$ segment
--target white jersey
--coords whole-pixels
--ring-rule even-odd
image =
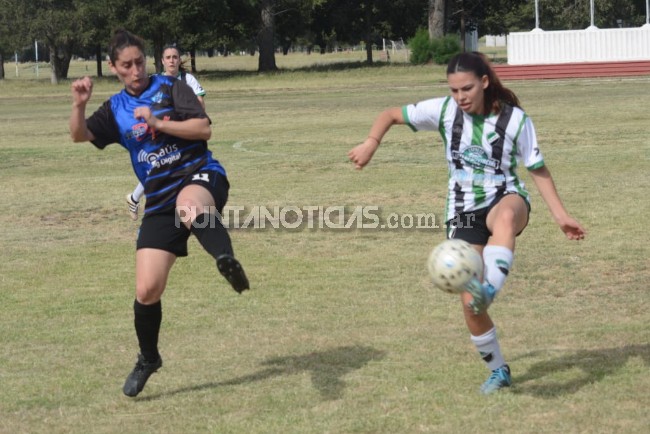
[[[196,96],[205,97],[206,93],[196,78],[191,74],[186,72],[182,72],[176,77],[180,80],[183,80],[191,87],[194,92]]]
[[[446,206],[446,221],[451,220],[460,213],[473,211],[489,206],[494,199],[506,193],[514,192],[520,194],[528,201],[529,197],[524,185],[516,174],[516,166],[521,163],[531,171],[544,166],[543,157],[539,149],[533,123],[522,109],[505,105],[500,114],[492,114],[488,116],[474,115],[463,112],[451,96],[431,99],[414,104],[403,106],[402,111],[405,122],[415,131],[422,130],[439,131],[443,139],[449,171],[448,192]]]

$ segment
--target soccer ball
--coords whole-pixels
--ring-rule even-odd
[[[432,281],[435,286],[444,291],[450,293],[459,293],[464,291],[464,285],[474,277],[482,280],[483,268],[483,261],[481,255],[466,241],[455,239],[451,239],[443,242],[436,246],[431,252],[427,262],[428,270]]]

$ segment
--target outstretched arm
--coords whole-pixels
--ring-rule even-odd
[[[545,165],[541,168],[530,171],[531,176],[537,188],[550,211],[555,221],[569,240],[582,240],[586,234],[586,230],[574,219],[569,215],[561,201],[550,172]]]
[[[387,109],[380,113],[374,122],[371,128],[368,136],[364,142],[358,145],[348,152],[349,159],[355,164],[355,168],[360,170],[368,164],[378,147],[383,137],[386,133],[393,125],[405,123],[401,108],[395,107]]]
[[[76,80],[72,83],[71,88],[73,103],[69,123],[70,134],[73,141],[78,142],[90,141],[94,140],[94,136],[87,127],[85,117],[85,108],[92,94],[92,89],[93,85],[92,80],[88,77]]]

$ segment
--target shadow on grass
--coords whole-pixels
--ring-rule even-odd
[[[292,68],[281,68],[275,71],[268,71],[260,73],[256,70],[203,70],[198,73],[202,79],[218,79],[220,80],[232,78],[251,77],[263,75],[281,75],[286,73],[303,72],[315,72],[313,73],[323,72],[346,71],[364,69],[377,69],[392,66],[409,66],[409,64],[394,64],[383,62],[376,62],[369,64],[364,61],[359,61],[355,62],[336,62],[324,64],[316,64],[307,66]]]
[[[640,357],[650,368],[650,345],[628,345],[618,348],[611,348],[596,350],[583,350],[570,353],[556,358],[535,363],[522,375],[513,375],[513,382],[516,386],[512,389],[512,393],[533,395],[544,398],[551,398],[561,395],[577,393],[584,386],[600,381],[605,377],[613,374],[624,366],[630,358]],[[516,358],[521,359],[540,356],[540,352],[532,352]]]
[[[179,394],[227,386],[234,386],[256,382],[279,376],[287,376],[306,372],[310,373],[313,385],[324,400],[333,400],[341,397],[345,387],[342,377],[350,372],[361,368],[371,361],[384,359],[385,352],[364,346],[344,346],[321,352],[315,352],[303,355],[273,358],[265,360],[262,364],[265,368],[245,376],[219,382],[212,382],[183,388],[155,395],[145,396],[139,400],[147,401]]]

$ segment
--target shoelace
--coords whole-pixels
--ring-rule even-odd
[[[505,375],[502,375],[502,373],[503,369],[499,368],[499,369],[492,371],[492,372],[488,380],[491,383],[497,381],[501,382],[502,381],[506,381]]]

